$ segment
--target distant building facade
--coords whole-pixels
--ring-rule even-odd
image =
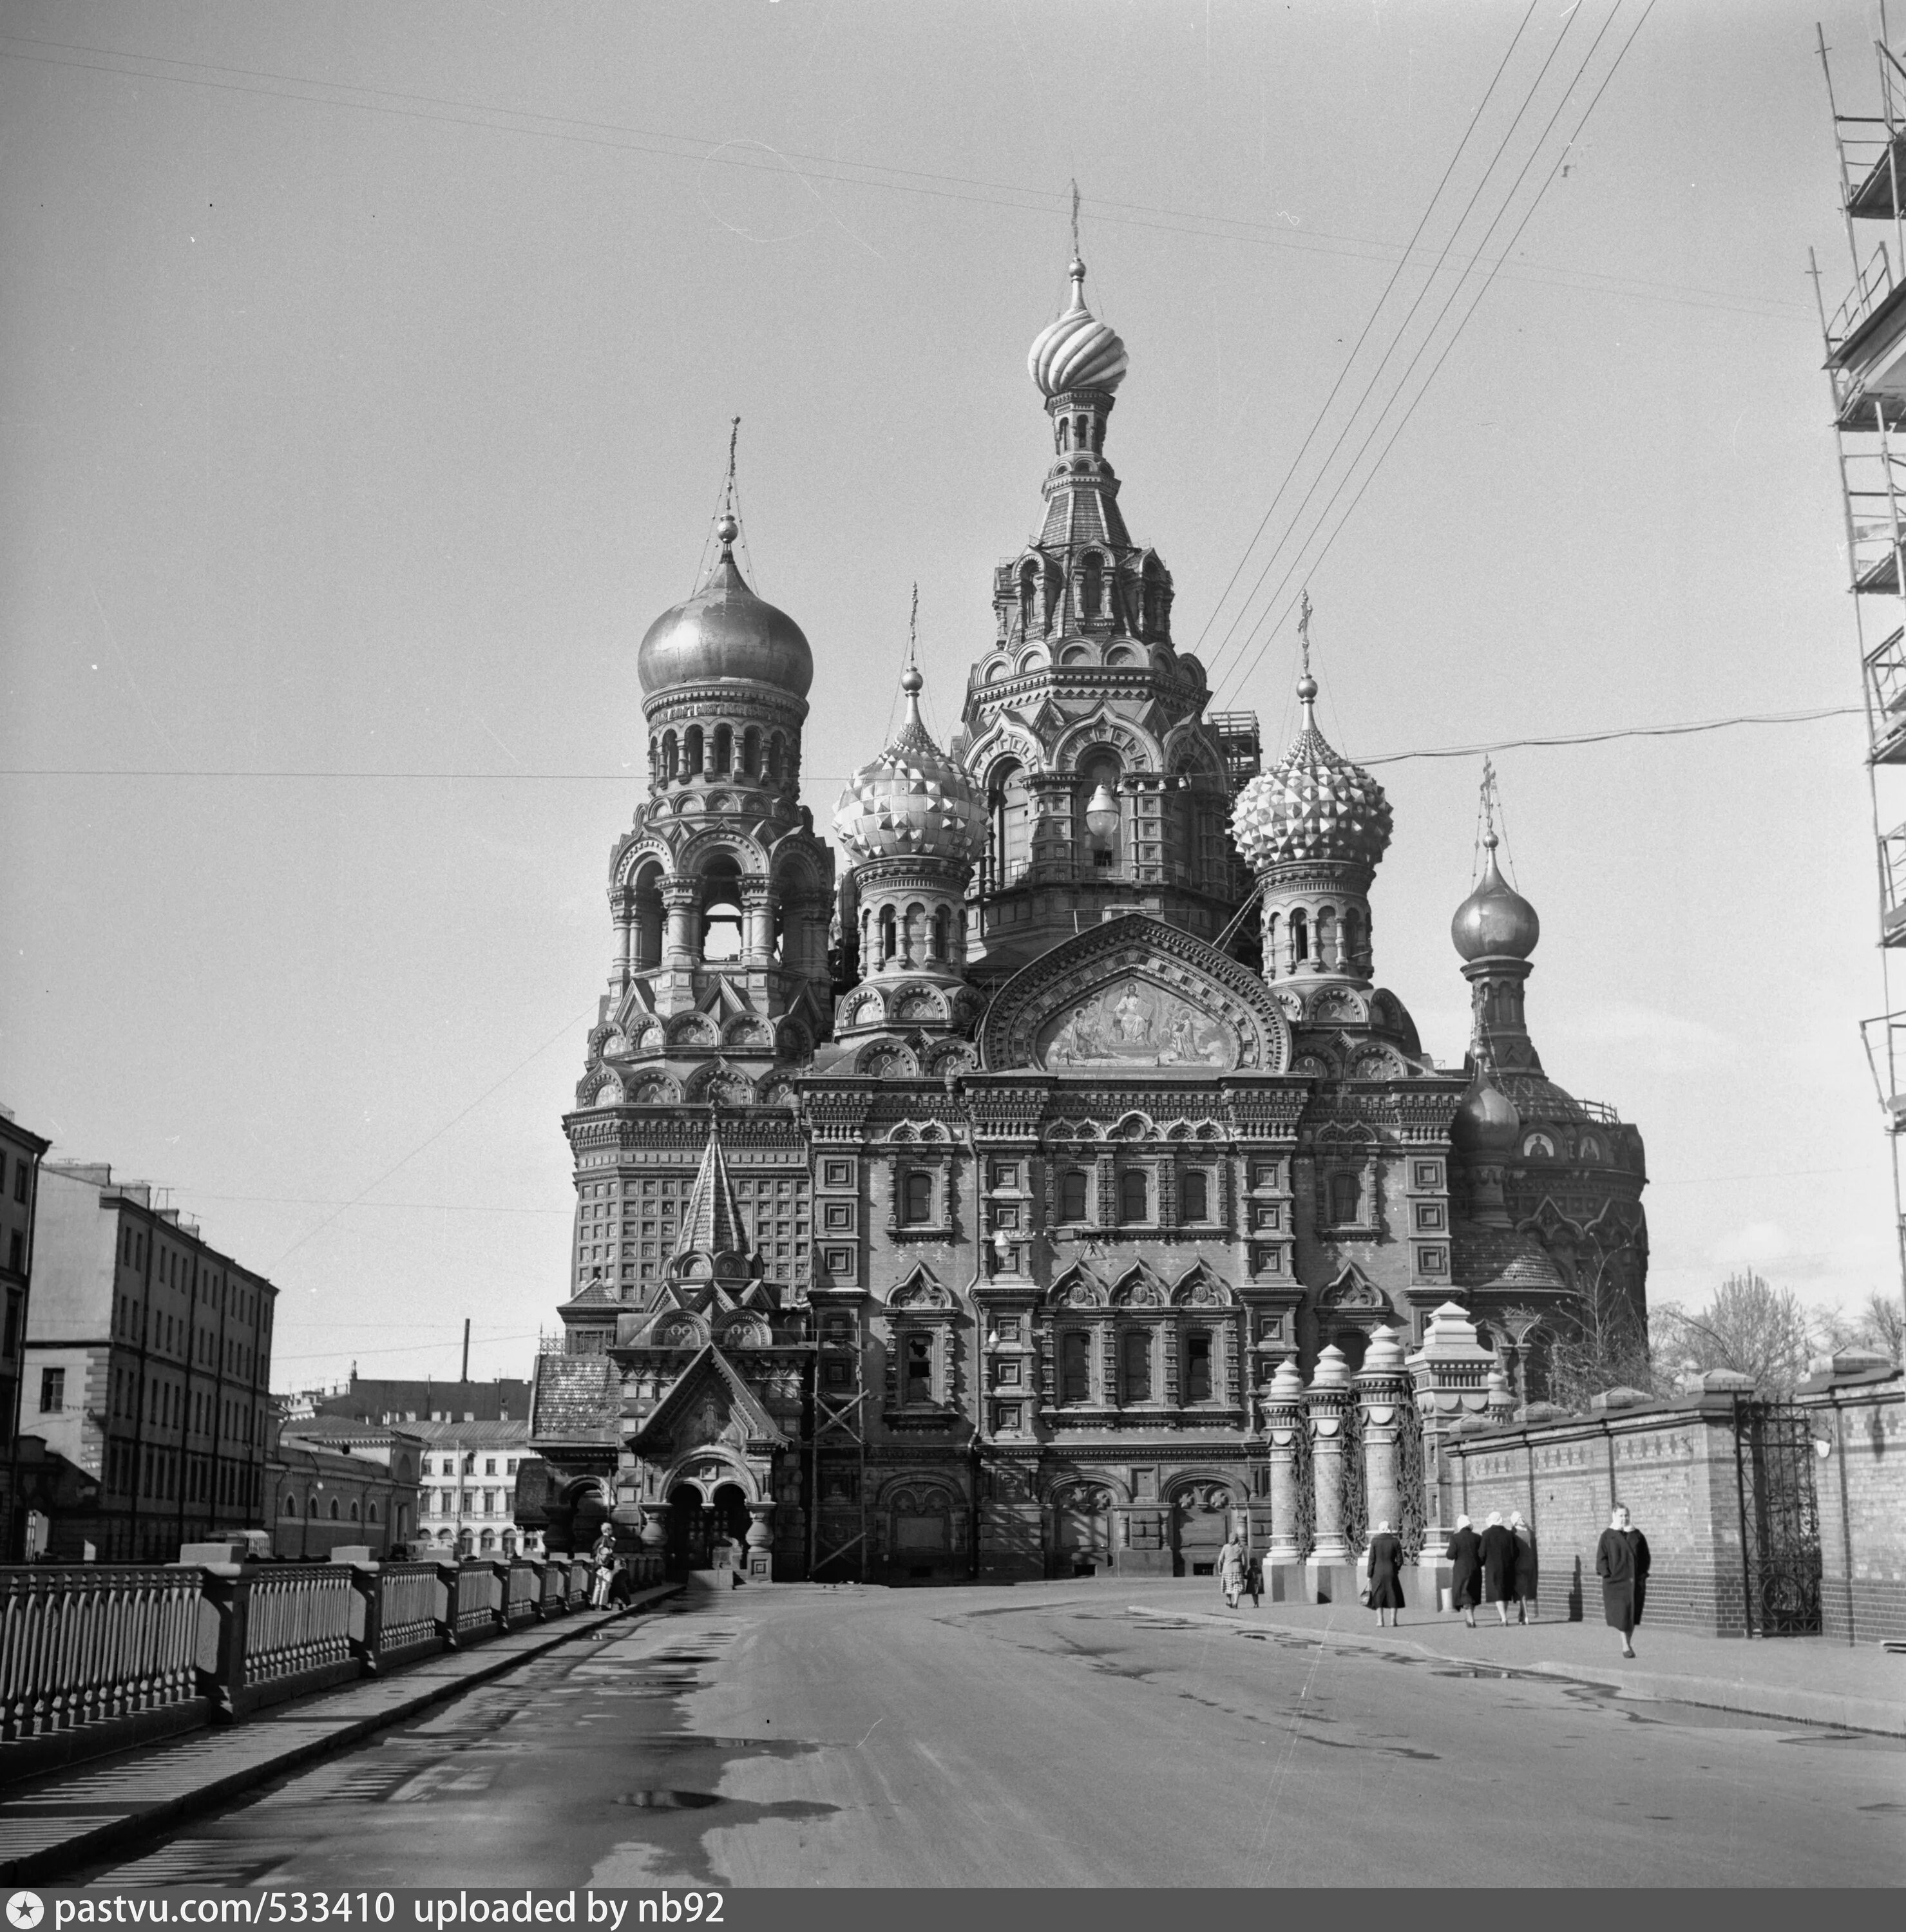
[[[1280,758],[1257,770],[1254,720],[1212,714],[1205,668],[1171,639],[1172,575],[1129,532],[1104,445],[1126,351],[1087,308],[1076,261],[1071,307],[1039,335],[1029,361],[1052,442],[1036,534],[992,576],[993,628],[968,676],[959,735],[943,751],[926,730],[911,662],[900,730],[846,785],[834,821],[845,856],[828,968],[818,904],[836,872],[796,790],[814,656],[798,626],[742,580],[731,514],[701,588],[651,626],[635,655],[650,741],[650,791],[610,856],[612,968],[566,1130],[578,1202],[562,1352],[539,1358],[530,1439],[548,1462],[551,1544],[583,1547],[603,1520],[682,1569],[742,1544],[751,1576],[1196,1574],[1236,1527],[1268,1534],[1272,1378],[1356,1370],[1379,1328],[1418,1344],[1435,1307],[1457,1299],[1511,1373],[1521,1337],[1563,1334],[1592,1294],[1643,1310],[1646,1246],[1640,1134],[1547,1078],[1523,1014],[1538,920],[1489,854],[1451,928],[1475,1016],[1464,1063],[1438,1065],[1398,995],[1377,982],[1370,892],[1392,829],[1382,788],[1322,736],[1307,653],[1296,731]]]
[[[26,1369],[26,1313],[33,1286],[33,1221],[39,1192],[41,1161],[51,1143],[20,1125],[10,1107],[0,1107],[0,1429],[5,1430],[0,1468],[0,1562],[17,1563],[27,1553],[29,1499],[20,1492],[20,1408]]]
[[[50,1555],[71,1561],[92,1550],[106,1561],[171,1561],[182,1543],[214,1540],[264,1521],[275,1286],[206,1242],[197,1224],[154,1202],[149,1184],[115,1180],[107,1165],[53,1161],[41,1166],[35,1241],[35,1290],[29,1313],[23,1430],[98,1486],[92,1502],[54,1521]]]
[[[275,1555],[324,1554],[339,1544],[365,1544],[381,1556],[416,1542],[422,1444],[413,1430],[345,1417],[322,1415],[301,1421],[281,1418],[275,1424],[275,1448],[270,1458]]]
[[[527,1419],[518,1420],[421,1422],[405,1426],[405,1434],[418,1440],[421,1450],[418,1546],[465,1555],[537,1553],[542,1546],[538,1531],[519,1526],[516,1520],[516,1488],[524,1462],[530,1458]]]
[[[527,1419],[531,1391],[528,1382],[503,1378],[484,1381],[361,1378],[353,1370],[347,1382],[338,1389],[304,1390],[284,1400],[283,1411],[289,1421],[317,1416],[347,1418],[365,1422],[394,1424],[417,1421],[493,1421]]]

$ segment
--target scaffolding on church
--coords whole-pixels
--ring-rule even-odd
[[[865,1581],[867,1574],[869,1527],[866,1478],[866,1390],[860,1336],[855,1327],[835,1325],[824,1320],[817,1351],[812,1433],[809,1451],[809,1580],[818,1582]],[[848,1509],[858,1528],[844,1538],[830,1538],[829,1528],[842,1522]],[[830,1484],[844,1483],[851,1491],[845,1506],[837,1491],[830,1498]]]
[[[1861,1025],[1890,1144],[1895,1232],[1903,1286],[1906,1286],[1906,1224],[1901,1162],[1906,1156],[1906,1013],[1894,994],[1895,950],[1906,946],[1906,818],[1895,820],[1902,795],[1889,775],[1906,766],[1906,62],[1892,50],[1883,0],[1875,44],[1878,113],[1853,114],[1841,111],[1824,33],[1816,28],[1839,166],[1838,202],[1852,272],[1850,291],[1835,310],[1827,310],[1817,262],[1809,254],[1829,373],[1868,745],[1865,756],[1875,854],[1883,1011]]]

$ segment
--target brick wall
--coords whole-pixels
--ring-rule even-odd
[[[1809,1411],[1815,1442],[1828,1448],[1817,1465],[1816,1480],[1821,1528],[1823,1624],[1826,1634],[1850,1642],[1906,1641],[1906,1376],[1895,1370],[1838,1377],[1827,1371],[1804,1388],[1799,1399]]]

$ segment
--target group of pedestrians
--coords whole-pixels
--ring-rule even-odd
[[[1505,1628],[1513,1604],[1518,1624],[1537,1622],[1537,1555],[1533,1529],[1519,1510],[1505,1519],[1492,1511],[1479,1532],[1468,1515],[1460,1515],[1444,1554],[1451,1567],[1451,1604],[1473,1629],[1478,1606],[1493,1604]],[[1602,1584],[1605,1620],[1620,1634],[1622,1655],[1633,1657],[1632,1634],[1641,1618],[1651,1558],[1646,1536],[1633,1526],[1627,1508],[1617,1506],[1597,1546],[1596,1570]],[[1388,1519],[1378,1522],[1367,1547],[1367,1582],[1361,1600],[1378,1614],[1379,1628],[1395,1627],[1406,1605],[1403,1583],[1404,1562],[1402,1544]],[[1234,1531],[1220,1552],[1215,1569],[1228,1606],[1235,1610],[1245,1594],[1258,1606],[1263,1591],[1262,1560]]]

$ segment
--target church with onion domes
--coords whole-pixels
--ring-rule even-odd
[[[752,1582],[1203,1574],[1229,1532],[1287,1549],[1303,1526],[1277,1521],[1270,1412],[1307,1378],[1340,1378],[1422,1345],[1438,1310],[1473,1323],[1490,1388],[1538,1393],[1543,1342],[1611,1305],[1645,1320],[1644,1159],[1638,1132],[1548,1078],[1523,1011],[1539,922],[1498,866],[1496,840],[1451,928],[1474,1021],[1460,1064],[1430,1058],[1401,999],[1379,980],[1373,890],[1393,823],[1382,787],[1322,736],[1307,647],[1296,736],[1267,766],[1251,717],[1214,712],[1205,667],[1172,644],[1171,572],[1128,529],[1106,444],[1127,353],[1088,306],[1075,259],[1069,307],[1036,338],[1028,362],[1051,438],[1036,533],[993,574],[992,635],[975,650],[956,735],[943,749],[921,721],[922,672],[908,656],[899,729],[846,783],[827,841],[799,801],[803,731],[818,666],[800,626],[748,586],[727,510],[702,586],[650,626],[638,656],[650,764],[647,796],[609,854],[610,975],[566,1130],[574,1160],[577,1216],[560,1339],[538,1359],[530,1438],[550,1466],[549,1546],[585,1548],[608,1521],[620,1547]],[[823,688],[852,673],[846,652],[818,667]]]

